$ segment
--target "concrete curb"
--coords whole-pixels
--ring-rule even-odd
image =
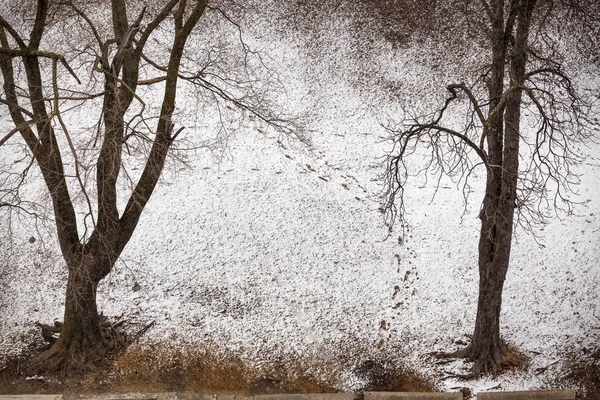
[[[477,399],[480,400],[576,400],[576,390],[535,390],[536,391],[492,392],[483,392],[477,393]]]
[[[22,395],[0,395],[0,400],[61,400],[64,396],[59,394],[55,395],[42,395],[34,394],[30,395],[24,394]]]
[[[359,394],[349,393],[303,394],[279,394],[248,396],[236,395],[212,395],[177,392],[167,392],[165,393],[110,393],[86,395],[0,395],[0,400],[355,400],[361,397]],[[477,393],[477,400],[576,400],[576,390],[536,390],[534,391],[513,391],[481,392]],[[463,394],[459,392],[364,392],[364,400],[463,400]]]
[[[326,394],[284,394],[262,395],[258,395],[254,396],[254,400],[354,400],[355,395],[352,393],[328,393]]]
[[[252,400],[252,397],[241,395],[226,394],[212,395],[206,395],[193,393],[181,392],[177,392],[175,397],[179,400]]]
[[[62,399],[56,399],[59,400],[178,400],[177,393],[173,392],[153,393],[135,392],[137,393],[107,393],[97,394],[75,395],[63,395]],[[29,398],[22,400],[30,400]],[[207,399],[205,400],[215,400],[213,399]],[[5,400],[0,397],[0,400]]]
[[[460,392],[364,392],[364,400],[436,400],[463,400],[463,394]]]

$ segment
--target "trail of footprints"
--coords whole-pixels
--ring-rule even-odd
[[[359,180],[354,176],[349,174],[345,175],[341,174],[338,176],[346,181],[341,183],[343,189],[350,191],[354,185],[361,191],[363,196],[367,196],[368,192],[365,187],[361,185]],[[305,173],[314,173],[318,179],[324,182],[329,182],[333,179],[331,173],[326,173],[328,174],[321,173],[310,164],[306,163],[303,166],[301,162],[297,161],[298,166],[303,169]],[[341,171],[342,168],[331,166],[326,159],[323,164],[330,169]],[[284,157],[291,161],[296,161],[290,154],[284,153]],[[278,145],[284,150],[287,150],[287,147],[277,140]],[[362,197],[358,196],[355,196],[355,200],[362,201]],[[275,174],[280,174],[284,171],[276,171]]]
[[[397,261],[398,265],[397,271],[400,277],[402,276],[402,272],[405,272],[399,285],[395,285],[391,300],[395,300],[395,304],[391,308],[395,310],[400,309],[403,305],[407,305],[410,300],[416,293],[416,289],[414,285],[419,278],[416,268],[409,259],[414,257],[416,254],[412,249],[407,247],[405,255],[403,257],[398,254],[394,255]],[[402,262],[404,258],[407,262]],[[400,315],[399,311],[396,315]]]
[[[397,272],[400,279],[399,284],[394,286],[391,298],[393,314],[390,318],[393,320],[402,315],[402,309],[407,307],[410,302],[412,297],[417,293],[415,286],[416,281],[420,279],[416,268],[411,261],[417,254],[408,245],[402,255],[398,254],[393,254],[397,261]],[[295,161],[302,170],[301,173],[308,173],[316,175],[316,178],[324,182],[331,182],[333,179],[331,173],[324,174],[308,163],[303,164],[288,153],[284,153],[284,157],[291,161]],[[345,181],[340,184],[342,188],[349,191],[353,189],[358,190],[365,196],[369,193],[356,177],[350,174],[339,174],[339,177]],[[386,341],[391,337],[392,325],[392,321],[381,320],[378,327],[380,332],[380,337],[374,345],[378,349],[383,351]],[[341,168],[330,165],[326,159],[323,165],[330,169],[341,171]],[[404,236],[399,236],[398,243],[402,247],[405,243]],[[278,145],[285,151],[287,147],[277,140]],[[361,197],[355,196],[356,201],[362,201]],[[275,174],[282,174],[284,171],[276,171]],[[409,227],[405,233],[409,235]],[[386,211],[379,209],[380,213]]]
[[[391,296],[392,304],[391,308],[393,311],[389,317],[391,321],[381,320],[379,323],[379,339],[375,342],[374,347],[384,352],[386,342],[392,338],[392,333],[397,331],[393,324],[397,317],[402,317],[403,309],[407,308],[412,298],[417,292],[415,285],[416,281],[420,279],[416,268],[410,260],[417,254],[409,247],[407,247],[403,255],[395,253],[394,256],[397,262],[397,271],[399,279],[399,284],[395,285]],[[399,240],[400,245],[404,244],[404,240]],[[406,232],[408,234],[408,227]]]

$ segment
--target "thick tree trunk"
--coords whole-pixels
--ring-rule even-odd
[[[491,373],[495,375],[501,371],[504,359],[504,351],[500,333],[500,317],[503,287],[507,272],[510,258],[514,212],[514,186],[508,187],[506,180],[506,171],[495,171],[489,174],[481,217],[482,222],[479,245],[479,291],[477,311],[474,331],[472,341],[468,347],[453,355],[467,358],[475,363],[471,374]]]
[[[509,265],[517,194],[517,187],[519,168],[519,150],[522,91],[513,89],[523,84],[527,56],[529,28],[536,0],[524,0],[511,12],[515,12],[513,20],[510,15],[506,24],[516,24],[516,32],[510,59],[510,80],[511,88],[504,107],[498,114],[498,119],[492,121],[491,133],[488,139],[489,156],[492,167],[489,171],[481,217],[482,223],[479,246],[479,272],[480,278],[478,306],[474,332],[471,344],[459,353],[475,362],[472,374],[489,373],[496,374],[500,372],[504,363],[504,351],[500,333],[500,317],[503,287]],[[506,34],[497,29],[498,35],[494,40],[492,74],[489,90],[491,101],[490,114],[499,103],[504,84],[504,69],[507,49]],[[512,33],[512,25],[502,31]]]
[[[489,373],[496,374],[501,368],[503,353],[499,323],[501,307],[501,298],[505,274],[508,267],[508,258],[497,256],[498,250],[510,246],[511,236],[499,230],[497,224],[498,217],[511,210],[500,210],[499,206],[503,182],[504,142],[503,109],[498,109],[504,89],[504,81],[508,40],[505,34],[504,1],[498,0],[493,3],[492,34],[492,62],[488,87],[490,102],[489,106],[490,124],[487,136],[488,159],[491,167],[488,171],[485,194],[480,218],[482,223],[478,250],[479,264],[479,293],[476,319],[472,342],[469,346],[455,354],[475,362],[472,374]]]
[[[494,274],[496,268],[505,270],[507,266],[493,265],[490,263],[487,267],[482,269],[489,273],[487,277],[480,267],[480,277],[479,294],[476,320],[469,358],[475,361],[473,373],[491,373],[496,374],[501,368],[502,364],[503,352],[499,326],[501,306],[501,298],[504,279],[499,277]]]
[[[493,209],[487,211],[484,215],[480,237],[479,252],[479,294],[477,312],[472,342],[464,351],[463,355],[475,362],[473,369],[473,374],[487,373],[498,374],[503,367],[504,351],[500,333],[500,317],[503,287],[509,263],[511,247],[514,206],[509,202],[497,197],[498,202]]]
[[[102,340],[99,315],[97,310],[96,299],[97,288],[99,280],[97,276],[93,276],[94,264],[71,265],[69,269],[64,316],[64,321],[59,338],[50,349],[30,361],[25,367],[26,372],[47,372],[60,371],[64,373],[84,372],[93,368],[97,363],[103,359],[107,352]]]

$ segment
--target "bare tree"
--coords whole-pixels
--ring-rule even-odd
[[[80,370],[104,357],[108,350],[101,340],[96,295],[99,282],[109,274],[132,236],[143,211],[161,177],[166,161],[183,129],[176,126],[179,111],[175,103],[182,86],[194,88],[201,100],[206,100],[221,117],[227,108],[286,134],[296,134],[296,125],[274,113],[267,94],[274,89],[272,77],[260,77],[262,61],[243,41],[240,28],[222,9],[203,0],[170,0],[146,5],[122,0],[103,1],[90,4],[86,2],[38,0],[36,5],[24,9],[21,21],[13,12],[0,16],[0,68],[3,78],[3,90],[0,102],[9,112],[14,127],[0,139],[2,147],[20,139],[26,144],[27,166],[18,173],[6,172],[2,192],[4,208],[31,212],[18,189],[31,168],[38,167],[51,199],[59,245],[68,270],[64,323],[58,340],[47,352],[29,362],[28,370]],[[198,48],[201,37],[194,35],[199,29],[206,34],[212,29],[199,21],[214,21],[216,17],[236,36],[238,52],[233,55],[223,46]],[[97,112],[98,123],[87,129],[68,127],[82,121],[81,115]],[[123,200],[122,181],[131,183],[130,193]]]
[[[579,181],[572,167],[582,159],[577,144],[591,137],[591,128],[594,124],[593,108],[582,97],[560,63],[560,32],[551,23],[553,14],[559,11],[552,2],[539,0],[482,0],[467,6],[472,14],[486,19],[487,27],[480,33],[487,41],[488,55],[483,73],[474,70],[472,83],[455,83],[447,86],[448,96],[440,108],[429,114],[410,119],[391,129],[394,148],[387,158],[385,204],[391,223],[404,215],[403,195],[410,168],[408,161],[420,148],[428,150],[425,166],[420,172],[447,175],[456,179],[464,185],[466,197],[474,169],[483,169],[486,174],[485,193],[479,215],[481,222],[479,245],[479,295],[475,327],[471,343],[466,348],[450,355],[474,360],[473,374],[498,373],[505,363],[504,348],[500,334],[500,318],[502,291],[509,264],[514,225],[519,225],[530,231],[547,219],[549,208],[571,214],[573,203],[568,196],[571,186]]]

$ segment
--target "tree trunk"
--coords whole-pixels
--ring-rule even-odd
[[[490,124],[487,136],[488,159],[491,167],[488,171],[485,194],[482,208],[480,237],[478,251],[479,263],[479,294],[475,327],[471,345],[455,354],[476,362],[471,374],[489,373],[496,374],[501,368],[503,352],[500,334],[499,319],[501,307],[501,298],[505,274],[508,267],[508,259],[497,258],[498,249],[505,247],[507,243],[510,245],[511,236],[501,232],[496,224],[498,216],[503,212],[499,208],[503,181],[504,141],[503,110],[498,110],[504,89],[504,81],[508,41],[505,35],[504,1],[500,0],[493,3],[494,16],[491,20],[492,28],[492,64],[488,83]]]
[[[476,375],[483,373],[491,373],[495,375],[501,371],[504,363],[504,350],[500,334],[500,317],[503,287],[509,265],[517,194],[517,187],[519,168],[519,151],[522,92],[519,88],[510,93],[498,120],[493,122],[492,133],[488,138],[488,147],[491,164],[497,166],[489,170],[481,217],[482,221],[479,246],[479,273],[480,277],[477,313],[474,332],[471,344],[459,353],[475,362],[472,373]],[[529,28],[536,0],[523,0],[515,10],[515,19],[511,22],[511,16],[507,23],[516,23],[515,39],[510,56],[510,84],[512,88],[523,84],[527,56]],[[503,75],[507,46],[505,33],[503,43],[499,35],[494,42],[503,46],[493,46],[492,86],[490,84],[490,113],[497,106],[502,91],[498,91],[497,86],[504,87]]]
[[[509,265],[504,266],[494,265],[490,262],[486,268],[480,268],[480,278],[479,293],[476,322],[470,352],[469,358],[476,362],[473,371],[475,374],[482,373],[488,373],[497,374],[500,370],[502,366],[503,354],[502,341],[501,343],[499,320],[501,308],[501,298],[504,278],[499,278],[494,272],[496,266],[500,269],[505,269]],[[483,271],[488,272],[488,277]]]
[[[131,26],[128,21],[126,0],[112,0],[112,22],[117,49],[114,54],[111,40],[100,44],[93,70],[102,72],[106,81],[102,113],[105,124],[101,147],[96,164],[97,214],[93,233],[84,242],[78,231],[77,217],[69,191],[68,180],[74,177],[65,175],[63,160],[51,120],[59,115],[53,104],[49,113],[42,88],[46,86],[41,69],[46,63],[40,63],[39,58],[55,53],[37,54],[38,48],[43,36],[49,4],[45,1],[37,1],[36,15],[28,46],[5,20],[0,25],[0,68],[4,82],[3,87],[12,120],[24,139],[39,166],[53,202],[58,237],[62,253],[69,269],[63,326],[58,341],[46,352],[30,361],[25,367],[27,372],[48,371],[81,371],[95,365],[107,352],[102,340],[96,301],[97,284],[109,273],[134,232],[142,212],[160,178],[170,146],[183,128],[173,133],[175,125],[172,120],[181,61],[188,38],[207,8],[207,1],[201,0],[187,8],[185,0],[169,0],[141,32],[140,27],[145,8]],[[170,52],[161,110],[151,147],[142,173],[121,216],[119,212],[116,186],[122,165],[122,151],[126,145],[124,117],[136,97],[143,103],[135,93],[138,82],[140,63],[144,46],[151,35],[171,15],[174,20],[175,28],[172,48]],[[13,60],[22,57],[29,96],[22,107],[17,96]],[[91,191],[83,187],[82,176],[76,175],[88,203],[93,204],[87,196]],[[92,23],[82,13],[76,12],[90,24],[97,41],[101,41]],[[5,29],[19,46],[19,50],[12,49]],[[74,74],[63,58],[52,54],[53,67],[59,59]],[[69,142],[76,164],[80,162],[76,151]],[[36,132],[25,118],[24,114],[33,119]],[[55,81],[51,83],[57,94],[61,90]],[[14,57],[15,51],[25,55]],[[32,110],[24,112],[28,103]],[[67,138],[69,133],[62,127]]]
[[[509,263],[512,235],[512,225],[514,213],[514,206],[500,197],[493,211],[489,209],[482,221],[479,249],[479,292],[477,312],[474,332],[471,344],[465,351],[465,356],[475,362],[473,374],[487,373],[498,374],[503,367],[504,351],[500,334],[500,317],[503,287]]]
[[[50,349],[31,360],[25,367],[25,371],[31,373],[60,371],[64,373],[81,372],[89,371],[103,359],[107,352],[102,340],[99,315],[97,310],[96,299],[97,288],[99,280],[93,274],[95,264],[93,262],[88,264],[84,263],[69,266],[64,318],[64,322],[59,339]]]
[[[503,287],[509,263],[512,237],[512,227],[514,216],[514,186],[506,183],[507,173],[496,170],[489,173],[481,218],[482,222],[479,245],[479,291],[477,311],[474,331],[472,341],[468,347],[454,354],[468,359],[475,362],[472,372],[474,376],[484,373],[490,373],[495,375],[502,370],[504,359],[504,351],[500,333],[500,317]]]

